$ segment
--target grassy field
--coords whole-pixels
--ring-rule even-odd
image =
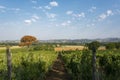
[[[28,51],[28,49],[24,48],[13,48],[11,49],[12,61],[12,79],[15,80],[28,80],[32,79],[37,80],[40,78],[41,80],[44,79],[46,72],[50,69],[52,64],[55,59],[56,59],[57,55],[54,51],[36,51],[32,50]],[[5,49],[1,49],[3,50],[0,50],[0,80],[6,80],[7,70],[7,66]]]
[[[17,49],[22,47],[16,46],[12,46],[11,49]],[[5,47],[0,47],[0,50],[5,49],[7,48]]]

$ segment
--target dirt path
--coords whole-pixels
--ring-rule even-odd
[[[61,55],[58,55],[57,59],[54,63],[52,67],[52,70],[49,71],[47,75],[45,80],[71,80],[70,76],[68,74],[65,69],[63,61],[61,59]]]

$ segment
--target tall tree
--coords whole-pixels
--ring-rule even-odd
[[[97,41],[94,41],[88,44],[86,45],[88,45],[88,49],[91,50],[92,50],[92,80],[97,80],[96,73],[96,52],[100,45],[101,44]]]
[[[28,46],[28,49],[29,47],[32,43],[37,41],[37,38],[33,36],[27,35],[25,36],[23,36],[20,41],[20,44],[18,45],[23,46]]]

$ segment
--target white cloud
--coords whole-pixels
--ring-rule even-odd
[[[39,18],[39,16],[35,15],[33,15],[32,18],[38,20]]]
[[[65,26],[68,24],[64,22],[60,25]]]
[[[36,22],[36,19],[32,18],[31,20],[32,22]]]
[[[107,16],[109,16],[113,15],[113,14],[112,10],[107,10]]]
[[[50,5],[50,6],[54,7],[58,6],[58,3],[55,1],[53,1],[49,3]]]
[[[46,6],[43,8],[50,10],[52,8],[50,6]]]
[[[33,15],[31,18],[31,19],[24,20],[25,23],[30,25],[31,24],[34,22],[35,22],[40,19],[39,18],[37,15]]]
[[[5,6],[1,6],[0,4],[0,9],[5,9],[6,7]]]
[[[83,12],[79,14],[78,13],[78,17],[85,17],[85,13]]]
[[[87,11],[93,12],[97,9],[94,5],[93,7],[92,7]]]
[[[33,8],[38,10],[41,9],[43,8],[40,6],[36,7],[35,5]]]
[[[70,11],[66,11],[66,14],[72,17],[72,20],[77,20],[75,19],[80,20],[80,18],[85,18],[86,17],[84,12],[77,13],[73,13],[75,12],[68,10]]]
[[[82,12],[78,14],[73,14],[74,17],[83,17],[84,18],[85,17],[85,13],[83,12]]]
[[[22,9],[18,8],[11,8],[3,6],[0,5],[0,12],[8,12],[6,11],[11,12],[12,12],[16,13]]]
[[[57,15],[53,13],[46,13],[46,14],[48,18],[52,18],[52,19],[56,17]]]
[[[73,14],[73,11],[67,11],[66,14],[69,15]]]
[[[60,24],[63,26],[69,26],[71,23],[71,21],[69,20]]]
[[[101,20],[106,19],[107,15],[106,14],[102,14],[98,17],[101,19],[98,20]]]
[[[60,26],[58,25],[60,24],[55,24],[56,27]]]
[[[12,12],[16,13],[22,9],[18,8],[11,8],[3,6],[0,5],[0,12],[8,12],[6,11],[11,12]]]
[[[0,4],[0,12],[6,12],[6,7],[5,6],[1,6]]]
[[[33,22],[30,20],[24,20],[25,23],[29,25]]]
[[[107,10],[106,12],[100,15],[99,14],[99,19],[98,20],[100,21],[106,19],[108,17],[113,15],[113,14],[112,10]]]
[[[94,27],[96,25],[94,23],[90,23],[90,24],[85,25],[88,27]]]
[[[72,21],[68,20],[67,23],[70,24],[71,22]]]
[[[40,19],[39,18],[37,15],[33,15],[31,19],[32,22],[35,22]]]
[[[8,8],[8,10],[9,10],[16,13],[22,9],[18,8]]]
[[[54,7],[57,7],[58,5],[59,4],[55,1],[49,2],[49,5],[43,6],[43,8],[40,8],[44,11],[43,12],[47,11],[44,9],[50,10]],[[34,8],[36,8],[35,6]]]
[[[30,1],[35,4],[38,2],[35,0]]]
[[[45,13],[47,12],[45,11],[52,9],[51,8],[50,6],[35,6],[31,8],[34,8],[32,9],[40,10]],[[47,10],[46,10],[46,9],[47,9]]]
[[[93,23],[90,25],[94,26],[96,24]]]

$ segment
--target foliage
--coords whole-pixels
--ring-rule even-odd
[[[115,43],[108,43],[104,46],[106,46],[106,49],[115,49]]]
[[[0,47],[5,47],[6,45],[13,46],[17,46],[19,44],[16,42],[0,42]]]
[[[49,51],[53,51],[54,49],[54,45],[50,44],[39,44],[34,46],[33,45],[33,50],[42,50]]]
[[[115,47],[116,49],[120,49],[120,42],[116,42],[118,43],[115,43]]]
[[[20,41],[21,43],[18,45],[23,46],[28,46],[28,47],[34,42],[38,40],[33,36],[27,35],[25,36],[23,36]]]
[[[101,44],[97,41],[94,41],[88,44],[87,45],[89,50],[96,51],[100,45]]]
[[[14,49],[10,50],[12,51],[12,80],[44,80],[45,76],[45,74],[49,71],[47,70],[51,69],[51,66],[54,60],[56,59],[57,55],[54,51],[29,51],[24,48],[20,48],[22,49]],[[5,50],[1,50],[0,53],[0,80],[6,80],[7,72],[7,68],[6,59]]]
[[[89,51],[64,51],[66,52],[62,52],[63,59],[66,65],[67,69],[67,70],[71,75],[73,79],[74,80],[92,80],[92,61],[91,63],[92,57],[92,53]],[[103,51],[96,51],[98,52],[96,56],[97,58],[97,71],[96,76],[97,74],[97,79],[102,80],[119,80],[120,78],[119,73],[120,75],[120,50],[113,50],[115,51],[110,50],[107,50]]]

